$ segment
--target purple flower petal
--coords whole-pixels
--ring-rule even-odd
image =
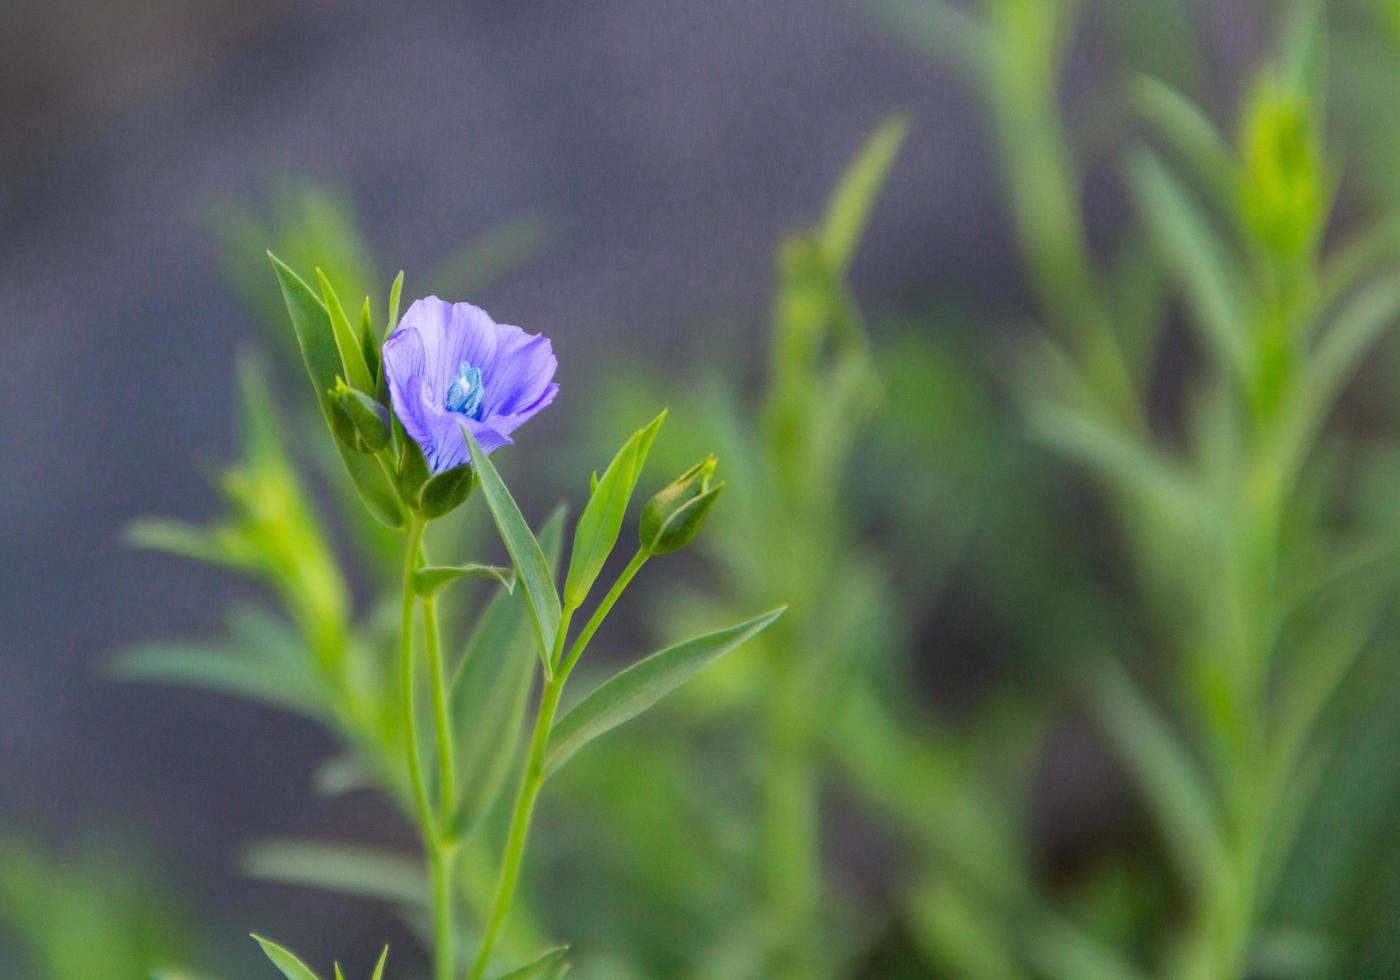
[[[552,381],[558,365],[548,337],[527,334],[517,326],[496,324],[484,310],[467,303],[449,304],[432,296],[413,303],[383,347],[383,362],[394,409],[409,436],[419,443],[433,473],[464,463],[470,457],[460,427],[464,423],[487,454],[511,442],[510,433],[553,401],[559,386]],[[465,365],[480,372],[480,420],[446,408],[448,390]]]

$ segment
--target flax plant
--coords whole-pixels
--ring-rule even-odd
[[[564,584],[555,585],[563,515],[558,511],[535,537],[488,455],[513,441],[511,433],[554,400],[556,363],[548,339],[496,322],[472,305],[420,299],[399,319],[402,273],[391,290],[383,344],[366,298],[353,325],[328,277],[319,273],[320,294],[276,257],[272,262],[313,391],[350,486],[373,518],[402,537],[399,628],[388,632],[357,621],[346,582],[278,433],[276,404],[255,367],[243,370],[247,464],[229,470],[222,483],[232,516],[207,530],[157,518],[133,527],[136,542],[240,569],[264,580],[280,598],[292,627],[265,613],[239,615],[229,648],[163,646],[127,651],[116,666],[126,676],[189,682],[289,707],[325,723],[346,749],[316,776],[324,790],[376,787],[397,804],[419,833],[423,862],[336,845],[273,844],[257,850],[250,861],[267,875],[390,899],[423,926],[437,980],[502,975],[498,944],[514,959],[530,926],[511,914],[536,803],[546,780],[592,739],[637,716],[701,669],[777,620],[781,609],[667,648],[613,675],[561,713],[566,682],[625,589],[647,561],[690,544],[721,495],[712,456],[686,471],[643,507],[636,554],[599,599],[593,589],[619,536],[631,496],[666,413],[635,433],[592,484],[574,534]],[[429,561],[425,549],[425,527],[464,504],[478,487],[512,564]],[[461,654],[450,658],[442,639],[438,595],[455,582],[474,579],[492,581],[501,592],[483,609]],[[286,976],[302,980],[317,974],[286,947],[260,936],[261,948]],[[563,946],[539,954],[510,976],[558,976],[569,966]],[[462,954],[459,938],[466,921],[475,923],[473,955]],[[533,721],[526,716],[537,663],[541,680]],[[592,610],[576,635],[569,628],[579,610]],[[386,970],[387,949],[373,969],[376,979]],[[503,836],[489,813],[505,813]]]

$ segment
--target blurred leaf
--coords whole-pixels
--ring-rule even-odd
[[[330,798],[341,796],[351,792],[368,789],[376,789],[378,785],[373,775],[358,757],[347,755],[329,757],[317,766],[312,776],[312,785],[318,794]]]
[[[451,828],[460,836],[471,832],[497,797],[516,753],[536,661],[531,651],[530,607],[522,594],[497,594],[480,617],[450,681],[451,716],[455,719],[461,800]],[[558,568],[565,515],[562,507],[555,510],[541,529],[539,541],[552,575]]]
[[[615,546],[630,500],[643,469],[652,444],[668,413],[664,410],[647,425],[633,434],[618,451],[594,487],[576,526],[563,596],[565,605],[575,609],[583,602]]]
[[[285,302],[295,330],[309,376],[328,427],[334,435],[332,418],[333,408],[330,394],[341,371],[339,351],[335,341],[329,315],[321,302],[295,273],[274,256],[268,253],[282,288]],[[351,450],[336,440],[336,446],[346,470],[370,512],[390,528],[402,526],[402,515],[398,500],[374,458]]]
[[[314,718],[322,718],[324,713],[320,695],[303,674],[288,667],[285,663],[242,650],[229,650],[213,644],[196,642],[182,643],[172,642],[137,646],[117,651],[110,659],[107,668],[109,674],[121,681],[154,682],[203,689],[267,705]]]
[[[1155,78],[1139,77],[1132,85],[1132,95],[1139,112],[1178,152],[1202,182],[1222,215],[1233,216],[1239,211],[1239,166],[1231,148],[1214,124],[1199,108],[1173,88]]]
[[[1150,151],[1138,150],[1128,158],[1128,182],[1145,222],[1163,256],[1173,270],[1195,313],[1192,321],[1220,364],[1244,382],[1251,381],[1254,356],[1248,340],[1244,302],[1236,291],[1236,284],[1249,282],[1219,238],[1211,229],[1188,192]]]
[[[229,550],[214,532],[204,527],[183,521],[157,517],[146,517],[132,520],[123,531],[128,544],[134,547],[153,550],[210,564],[246,567],[247,562]]]
[[[389,953],[389,947],[387,944],[383,949],[377,962],[372,975],[371,980],[383,980],[385,970]]]
[[[787,608],[781,607],[743,623],[678,644],[641,660],[599,685],[561,718],[552,728],[544,764],[545,775],[552,774],[583,746],[593,739],[639,715],[711,662],[736,647],[774,622]]]
[[[421,908],[428,893],[427,881],[417,858],[364,846],[310,841],[266,840],[253,842],[244,849],[240,863],[243,873],[258,880],[308,888],[386,902],[407,909]]]
[[[550,240],[549,224],[541,214],[535,213],[510,218],[475,235],[471,241],[444,260],[426,278],[426,292],[433,295],[469,297],[543,250]]]
[[[1105,665],[1097,676],[1091,705],[1133,772],[1182,873],[1198,890],[1211,884],[1227,873],[1228,863],[1220,836],[1216,805],[1207,782],[1186,751],[1155,710],[1134,688],[1131,681],[1115,666]]]
[[[948,64],[975,79],[979,79],[987,66],[992,39],[983,25],[973,16],[945,0],[872,0],[869,7],[876,20],[883,24],[892,38],[937,62]]]
[[[910,121],[907,114],[899,113],[885,119],[868,138],[856,157],[848,166],[830,199],[820,232],[821,247],[834,274],[840,276],[844,274],[860,241],[890,170],[909,131]]]
[[[266,955],[288,980],[320,980],[315,973],[290,951],[274,942],[252,933],[252,935]]]
[[[483,493],[502,540],[516,568],[530,609],[541,660],[547,673],[553,669],[550,661],[561,617],[560,602],[548,564],[537,541],[491,461],[481,450],[475,439],[463,424],[462,431],[468,443],[474,468]]]
[[[465,577],[492,579],[504,587],[508,593],[513,592],[515,582],[513,569],[499,566],[471,563],[452,566],[422,566],[414,574],[413,583],[416,593],[421,596],[432,596],[451,583]]]
[[[565,945],[550,950],[528,964],[522,967],[502,975],[498,980],[527,980],[544,975],[548,969],[561,961],[568,953],[569,947]]]

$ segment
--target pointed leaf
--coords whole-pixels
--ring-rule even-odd
[[[277,966],[287,980],[319,980],[318,976],[293,953],[280,945],[256,934],[251,934],[270,961]]]
[[[107,666],[107,672],[116,679],[124,681],[151,682],[208,690],[316,718],[322,717],[321,703],[316,691],[300,674],[267,657],[253,656],[211,645],[194,643],[164,643],[125,648],[113,655]]]
[[[360,337],[350,323],[337,294],[323,271],[318,267],[315,272],[320,287],[323,305],[328,314],[334,339],[339,352],[346,379],[352,387],[362,391],[373,391],[374,381],[370,374],[365,360]]]
[[[459,836],[470,832],[495,800],[505,782],[517,750],[535,666],[529,606],[523,594],[498,593],[481,616],[452,677],[450,689],[451,715],[457,722],[458,771],[463,794],[451,829]],[[539,532],[539,541],[552,571],[558,568],[564,521],[564,508],[557,508]]]
[[[524,966],[500,976],[497,980],[527,980],[544,975],[547,969],[562,960],[569,950],[568,945],[563,945],[548,951]]]
[[[417,860],[401,854],[365,846],[311,841],[267,840],[252,843],[244,851],[240,862],[243,873],[256,879],[388,902],[404,908],[422,908],[427,892],[427,883]]]
[[[820,234],[821,246],[831,269],[839,276],[846,269],[863,234],[871,213],[888,176],[889,171],[909,131],[910,121],[907,114],[899,113],[885,119],[869,137],[841,178],[830,200]]]
[[[335,980],[345,980],[343,972],[338,961],[335,961],[334,966]]]
[[[1227,872],[1228,861],[1218,831],[1217,809],[1206,779],[1179,740],[1161,718],[1156,709],[1140,696],[1130,680],[1114,665],[1102,669],[1094,693],[1093,705],[1105,730],[1115,739],[1118,751],[1132,767],[1147,803],[1155,812],[1159,827],[1182,870],[1196,886],[1205,885]]]
[[[576,609],[584,600],[615,546],[631,498],[654,440],[667,414],[663,409],[648,425],[634,433],[623,445],[594,486],[576,527],[568,572],[563,592],[564,604]]]
[[[1128,165],[1129,184],[1153,239],[1193,308],[1192,321],[1219,362],[1241,379],[1251,378],[1252,359],[1243,300],[1236,291],[1236,284],[1248,281],[1232,255],[1212,229],[1189,192],[1155,155],[1142,149],[1131,156]]]
[[[1233,214],[1239,207],[1238,164],[1229,145],[1211,120],[1193,103],[1173,87],[1157,79],[1142,77],[1134,82],[1132,90],[1133,99],[1140,114],[1167,139],[1201,179],[1212,194],[1215,203],[1225,214]]]
[[[464,424],[462,431],[467,441],[479,483],[501,538],[515,566],[531,611],[540,657],[548,672],[551,668],[549,662],[561,618],[560,601],[547,563],[539,545],[496,469]]]
[[[383,949],[375,967],[371,980],[383,980],[384,973],[386,966],[390,948],[387,944]]]
[[[513,569],[499,566],[471,563],[454,566],[423,566],[414,573],[414,589],[419,596],[432,596],[448,584],[464,577],[486,578],[495,580],[505,587],[507,592],[513,592],[515,580]]]
[[[272,254],[267,253],[274,267],[312,385],[328,427],[334,433],[334,407],[330,394],[342,370],[341,359],[326,308],[295,273]],[[398,500],[379,465],[373,457],[353,451],[335,439],[337,449],[348,474],[370,512],[383,523],[391,527],[401,527],[403,518]]]
[[[558,721],[551,732],[544,768],[547,775],[554,772],[589,741],[639,715],[710,663],[752,637],[776,620],[787,608],[781,607],[746,622],[683,642],[643,659],[599,685]]]
[[[373,320],[370,297],[366,296],[363,301],[361,309],[358,338],[366,365],[372,378],[378,381],[380,374],[380,355],[378,345],[378,340]]]

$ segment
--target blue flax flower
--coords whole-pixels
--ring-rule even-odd
[[[531,335],[516,326],[497,324],[484,310],[467,303],[450,304],[434,296],[413,302],[383,347],[383,364],[394,409],[407,434],[419,444],[432,472],[441,472],[466,462],[470,455],[460,427],[464,423],[486,454],[511,442],[510,433],[553,401],[559,386],[552,381],[558,365],[548,337]]]

